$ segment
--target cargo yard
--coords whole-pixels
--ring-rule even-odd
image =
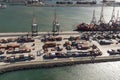
[[[56,35],[54,36],[51,34],[47,34],[35,36],[34,37],[27,35],[20,36],[16,36],[0,37],[0,65],[3,66],[5,65],[15,63],[13,64],[26,62],[33,62],[33,63],[37,61],[40,62],[62,61],[71,60],[69,61],[76,59],[89,59],[90,62],[93,61],[95,62],[95,59],[102,57],[101,63],[103,59],[105,60],[106,58],[114,56],[120,57],[120,47],[119,49],[120,43],[120,35],[119,33],[103,32],[105,33],[99,32],[83,32],[85,33],[72,32],[77,34]],[[68,33],[67,31],[66,33]]]

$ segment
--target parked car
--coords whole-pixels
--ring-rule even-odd
[[[101,45],[108,45],[113,44],[112,40],[100,40],[99,43]]]
[[[111,50],[106,51],[111,55],[113,55],[120,54],[120,52],[117,50],[109,49]]]

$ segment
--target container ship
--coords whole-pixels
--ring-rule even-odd
[[[119,10],[117,13],[117,18],[115,18],[115,7],[113,7],[112,15],[110,20],[107,24],[105,21],[103,13],[103,6],[102,6],[100,18],[97,22],[96,20],[95,13],[95,9],[93,12],[93,17],[91,22],[90,23],[90,24],[85,23],[81,23],[77,25],[75,31],[120,31],[120,23]]]

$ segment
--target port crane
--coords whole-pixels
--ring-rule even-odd
[[[53,35],[59,34],[60,25],[57,19],[56,8],[55,9],[54,15],[53,26],[53,30],[52,28]]]
[[[38,34],[38,27],[37,20],[34,13],[34,7],[33,10],[33,17],[32,24],[31,28],[32,36],[37,36]]]

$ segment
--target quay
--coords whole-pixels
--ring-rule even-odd
[[[25,38],[20,39],[20,36],[26,36],[27,32],[9,33],[0,33],[0,58],[0,73],[3,73],[12,71],[28,69],[41,68],[46,68],[57,67],[73,65],[78,64],[98,63],[103,62],[120,61],[120,54],[119,50],[120,42],[119,44],[120,34],[118,33],[114,33],[112,34],[108,32],[85,32],[68,31],[64,32],[59,32],[59,35],[56,36],[60,37],[61,41],[54,41],[54,39],[53,32],[38,32],[38,34],[37,36],[33,36],[34,41],[28,37],[32,42],[22,42],[22,44],[18,45],[20,41],[24,39]],[[49,40],[50,38],[50,43],[51,45],[51,40],[53,40],[52,43],[56,42],[54,43],[61,45],[58,47],[62,47],[58,50],[63,50],[61,51],[57,51],[57,52],[53,49],[55,49],[53,46],[49,48],[48,49],[46,53],[46,47],[44,51],[43,46],[43,45],[48,45]],[[6,39],[4,40],[9,40],[8,38],[16,39],[18,36],[18,41],[16,42],[13,41],[8,43],[9,42],[1,42],[1,40]],[[19,52],[19,46],[22,46],[20,45],[24,46],[22,52],[23,53]],[[99,43],[99,40],[104,41],[105,38],[107,42]],[[29,55],[30,57],[27,56],[27,59],[23,60],[24,59],[23,56],[25,57],[25,55]],[[75,47],[75,44],[73,45],[74,42],[79,42],[76,44],[80,44]],[[90,53],[88,52],[92,50],[92,49],[97,51],[93,52],[93,50],[91,55]],[[47,44],[44,42],[42,42],[43,39],[43,41],[47,39],[48,39]],[[1,56],[6,56],[5,60],[4,58],[3,60]],[[26,50],[26,46],[28,51],[24,51],[24,47]],[[65,47],[64,44],[68,45],[65,49]],[[46,39],[44,37],[42,36],[46,35],[46,37]],[[38,56],[39,51],[41,51],[41,52]],[[1,51],[4,51],[4,53],[1,53]],[[20,61],[18,58],[20,55]],[[52,37],[47,37],[48,35]],[[88,45],[91,45],[90,48]],[[95,45],[92,48],[91,46]],[[7,44],[8,48],[6,46]],[[83,48],[80,47],[83,46]],[[25,40],[27,39],[26,37]],[[32,33],[28,33],[30,34]],[[28,35],[30,36],[32,35]],[[82,44],[81,42],[82,40]],[[68,43],[69,41],[70,43]],[[34,43],[34,47],[33,45]],[[70,45],[68,44],[72,44]],[[86,46],[87,43],[87,47]],[[70,48],[71,46],[71,50]],[[77,50],[76,48],[77,46]],[[22,54],[22,58],[21,56]],[[48,56],[49,54],[49,58]],[[114,36],[115,35],[117,36]],[[13,48],[14,47],[16,48]],[[31,54],[33,55],[30,55]]]
[[[48,68],[57,67],[68,66],[77,64],[81,64],[94,63],[106,62],[113,61],[120,61],[120,56],[108,56],[106,57],[99,57],[95,58],[92,62],[91,59],[92,58],[73,58],[72,60],[70,59],[57,60],[53,60],[41,61],[25,62],[11,63],[12,64],[1,65],[0,68],[0,73],[11,72],[11,71],[22,70],[28,69],[41,68]]]
[[[17,32],[11,33],[13,32],[9,33],[0,33],[0,37],[4,37],[13,36],[19,36],[23,35],[32,34],[28,32]],[[72,34],[79,34],[79,32],[75,31],[66,31],[62,32],[59,32],[59,35],[63,35]],[[42,32],[38,32],[38,35],[47,35],[49,33],[49,34],[53,34],[53,32]]]
[[[101,4],[96,4],[90,5],[92,4],[86,4],[74,5],[59,5],[53,4],[49,5],[51,4],[41,5],[32,5],[28,4],[25,6],[32,7],[32,6],[39,7],[69,7],[67,6],[72,7],[101,7]],[[111,6],[113,5],[105,5],[106,7]]]

